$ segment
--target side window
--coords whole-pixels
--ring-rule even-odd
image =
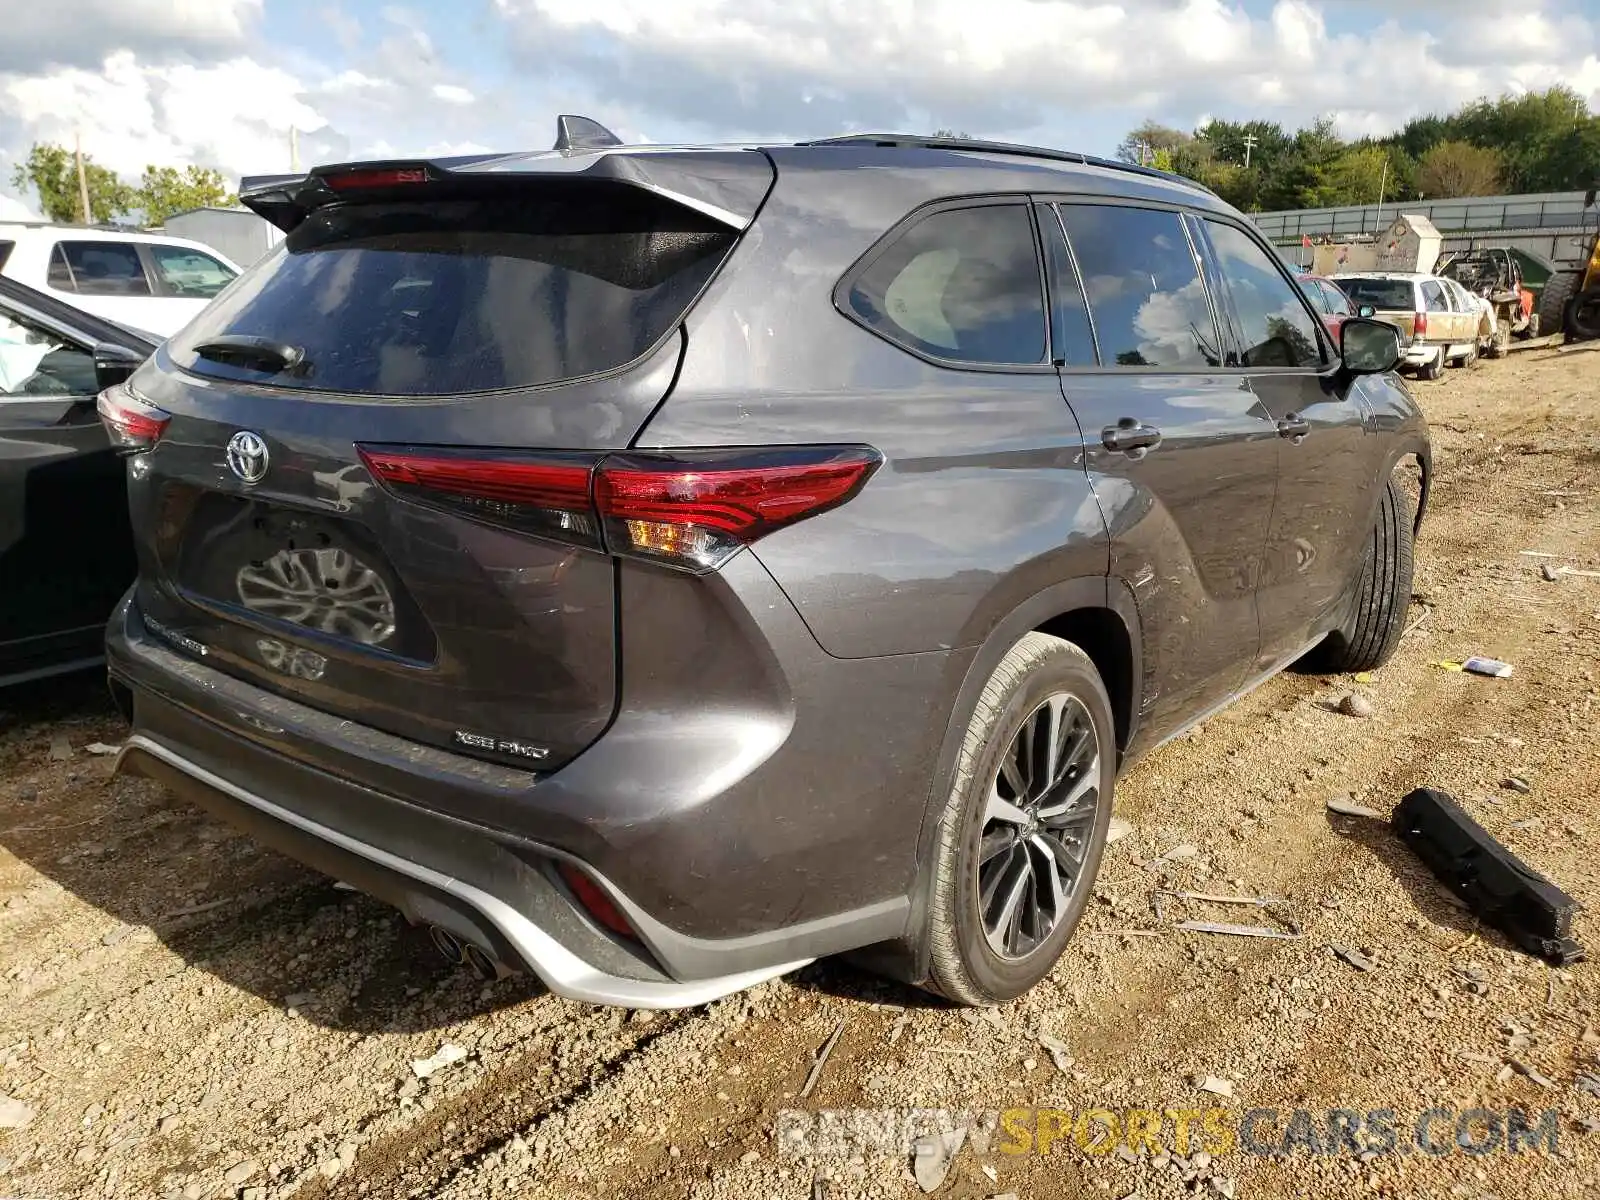
[[[69,264],[78,294],[106,296],[148,296],[152,293],[135,245],[125,243],[94,241],[65,241],[58,244]]]
[[[75,292],[77,288],[60,243],[53,247],[49,260],[47,271],[47,285],[53,289],[66,292]]]
[[[1328,298],[1317,281],[1301,279],[1297,282],[1301,291],[1318,311],[1329,312]]]
[[[1043,361],[1046,325],[1042,278],[1028,207],[1018,203],[945,210],[930,215],[906,230],[855,278],[849,294],[849,306],[869,326],[902,345],[929,356],[975,363],[1028,364]]]
[[[1098,361],[1094,335],[1079,275],[1068,248],[1059,214],[1052,206],[1037,209],[1042,234],[1051,268],[1052,290],[1052,352],[1064,366],[1096,366]]]
[[[1431,280],[1422,281],[1421,287],[1422,295],[1428,311],[1433,312],[1446,312],[1451,310],[1444,293],[1444,290],[1438,282]]]
[[[32,396],[93,395],[98,391],[93,356],[89,351],[5,310],[0,307],[0,396]]]
[[[1320,368],[1324,362],[1316,322],[1306,307],[1303,296],[1287,281],[1267,251],[1238,228],[1213,221],[1206,222],[1219,267],[1233,300],[1242,337],[1244,365],[1248,367]]]
[[[1170,211],[1106,205],[1064,204],[1059,207],[1083,281],[1104,366],[1201,369],[1220,365],[1217,335],[1208,297],[1179,214]]]
[[[210,255],[191,248],[150,244],[148,248],[154,262],[159,282],[167,293],[179,297],[209,299],[222,290],[235,276],[234,272]]]
[[[1325,282],[1320,285],[1327,301],[1327,310],[1330,314],[1337,315],[1350,316],[1355,314],[1355,310],[1349,299],[1336,285]]]

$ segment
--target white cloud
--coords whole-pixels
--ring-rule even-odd
[[[263,0],[46,0],[42,2],[17,1],[6,5],[4,36],[0,40],[0,70],[37,69],[58,64],[94,66],[112,49],[137,49],[153,55],[228,53],[241,46],[250,27],[260,18]]]
[[[443,102],[456,105],[468,105],[473,103],[475,99],[474,93],[464,87],[458,85],[438,83],[431,88],[432,95],[437,99]]]

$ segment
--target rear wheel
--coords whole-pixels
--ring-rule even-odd
[[[1502,321],[1497,324],[1488,346],[1487,355],[1490,359],[1499,359],[1505,357],[1509,350],[1511,339],[1511,329],[1508,321]]]
[[[1388,481],[1383,492],[1356,583],[1355,603],[1343,628],[1333,631],[1307,656],[1306,664],[1310,670],[1332,673],[1358,672],[1375,669],[1388,661],[1399,645],[1410,600],[1413,575],[1413,534],[1410,503],[1394,480]]]
[[[1110,821],[1116,754],[1114,725],[1107,692],[1091,660],[1077,645],[1037,632],[1024,636],[1005,656],[985,687],[965,734],[952,787],[942,815],[926,929],[932,969],[931,988],[962,1005],[994,1005],[1020,995],[1049,973],[1078,922],[1092,890]]]
[[[1593,288],[1575,297],[1568,302],[1564,323],[1567,341],[1590,340],[1600,338],[1600,288]]]
[[[1435,381],[1441,378],[1445,372],[1447,347],[1440,347],[1435,356],[1419,369],[1419,377],[1425,380]]]
[[[1571,271],[1552,275],[1541,290],[1538,302],[1539,329],[1548,334],[1563,331],[1568,302],[1577,288],[1579,276]]]

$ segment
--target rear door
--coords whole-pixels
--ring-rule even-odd
[[[670,388],[682,349],[681,318],[737,241],[737,230],[692,208],[633,185],[591,187],[534,176],[478,189],[382,188],[319,207],[163,351],[132,383],[171,420],[132,485],[141,557],[140,610],[178,645],[191,638],[221,670],[400,736],[526,765],[556,766],[601,733],[613,713],[616,672],[614,563],[602,553],[591,515],[589,470],[598,451],[625,448]],[[764,156],[746,160],[771,181]]]
[[[1209,217],[1197,223],[1221,280],[1249,386],[1275,426],[1281,445],[1277,498],[1267,538],[1259,589],[1261,639],[1256,665],[1261,672],[1286,664],[1326,631],[1338,611],[1365,541],[1372,447],[1365,433],[1362,408],[1355,382],[1339,373],[1322,324],[1269,248],[1242,223]]]
[[[1145,705],[1141,740],[1157,740],[1231,696],[1244,683],[1259,643],[1256,594],[1277,481],[1279,438],[1265,407],[1238,373],[1226,369],[1213,308],[1181,214],[1173,209],[1065,201],[1041,209],[1048,244],[1066,233],[1070,254],[1054,252],[1055,293],[1072,296],[1081,284],[1098,348],[1097,363],[1061,365],[1061,389],[1084,431],[1086,465],[1111,533],[1111,574],[1131,586],[1144,627]]]
[[[34,657],[47,657],[51,645],[100,628],[135,574],[123,466],[112,451],[95,411],[96,379],[92,339],[42,314],[28,311],[0,295],[0,582],[0,676]]]

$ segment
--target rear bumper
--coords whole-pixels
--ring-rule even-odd
[[[446,927],[462,941],[488,948],[498,960],[531,971],[555,994],[587,1003],[654,1009],[696,1006],[741,990],[805,965],[804,960],[723,976],[689,981],[634,977],[587,961],[518,906],[500,896],[423,861],[437,855],[438,838],[460,841],[460,832],[431,826],[428,818],[387,808],[382,846],[271,801],[193,761],[146,734],[135,734],[126,742],[116,768],[154,778],[179,795],[250,833],[259,841],[397,906],[412,920]],[[523,879],[520,888],[524,906],[542,913],[547,923],[575,925],[583,920],[549,878],[541,889],[533,879]],[[568,936],[604,937],[598,931],[569,928]],[[493,857],[493,849],[482,845],[477,852]],[[642,964],[628,964],[643,974]]]
[[[134,735],[123,767],[150,775],[284,852],[539,975],[554,991],[579,999],[641,1007],[690,1005],[743,988],[816,958],[905,936],[919,832],[953,696],[971,658],[970,650],[847,661],[827,656],[754,556],[740,555],[709,580],[624,565],[623,607],[650,635],[624,638],[626,694],[609,730],[578,759],[547,775],[483,762],[324,712],[214,668],[198,644],[175,645],[147,628],[130,594],[113,615],[106,637],[108,671],[128,702]],[[563,862],[580,866],[623,912],[639,940],[618,938],[596,925],[574,900],[555,868]]]

